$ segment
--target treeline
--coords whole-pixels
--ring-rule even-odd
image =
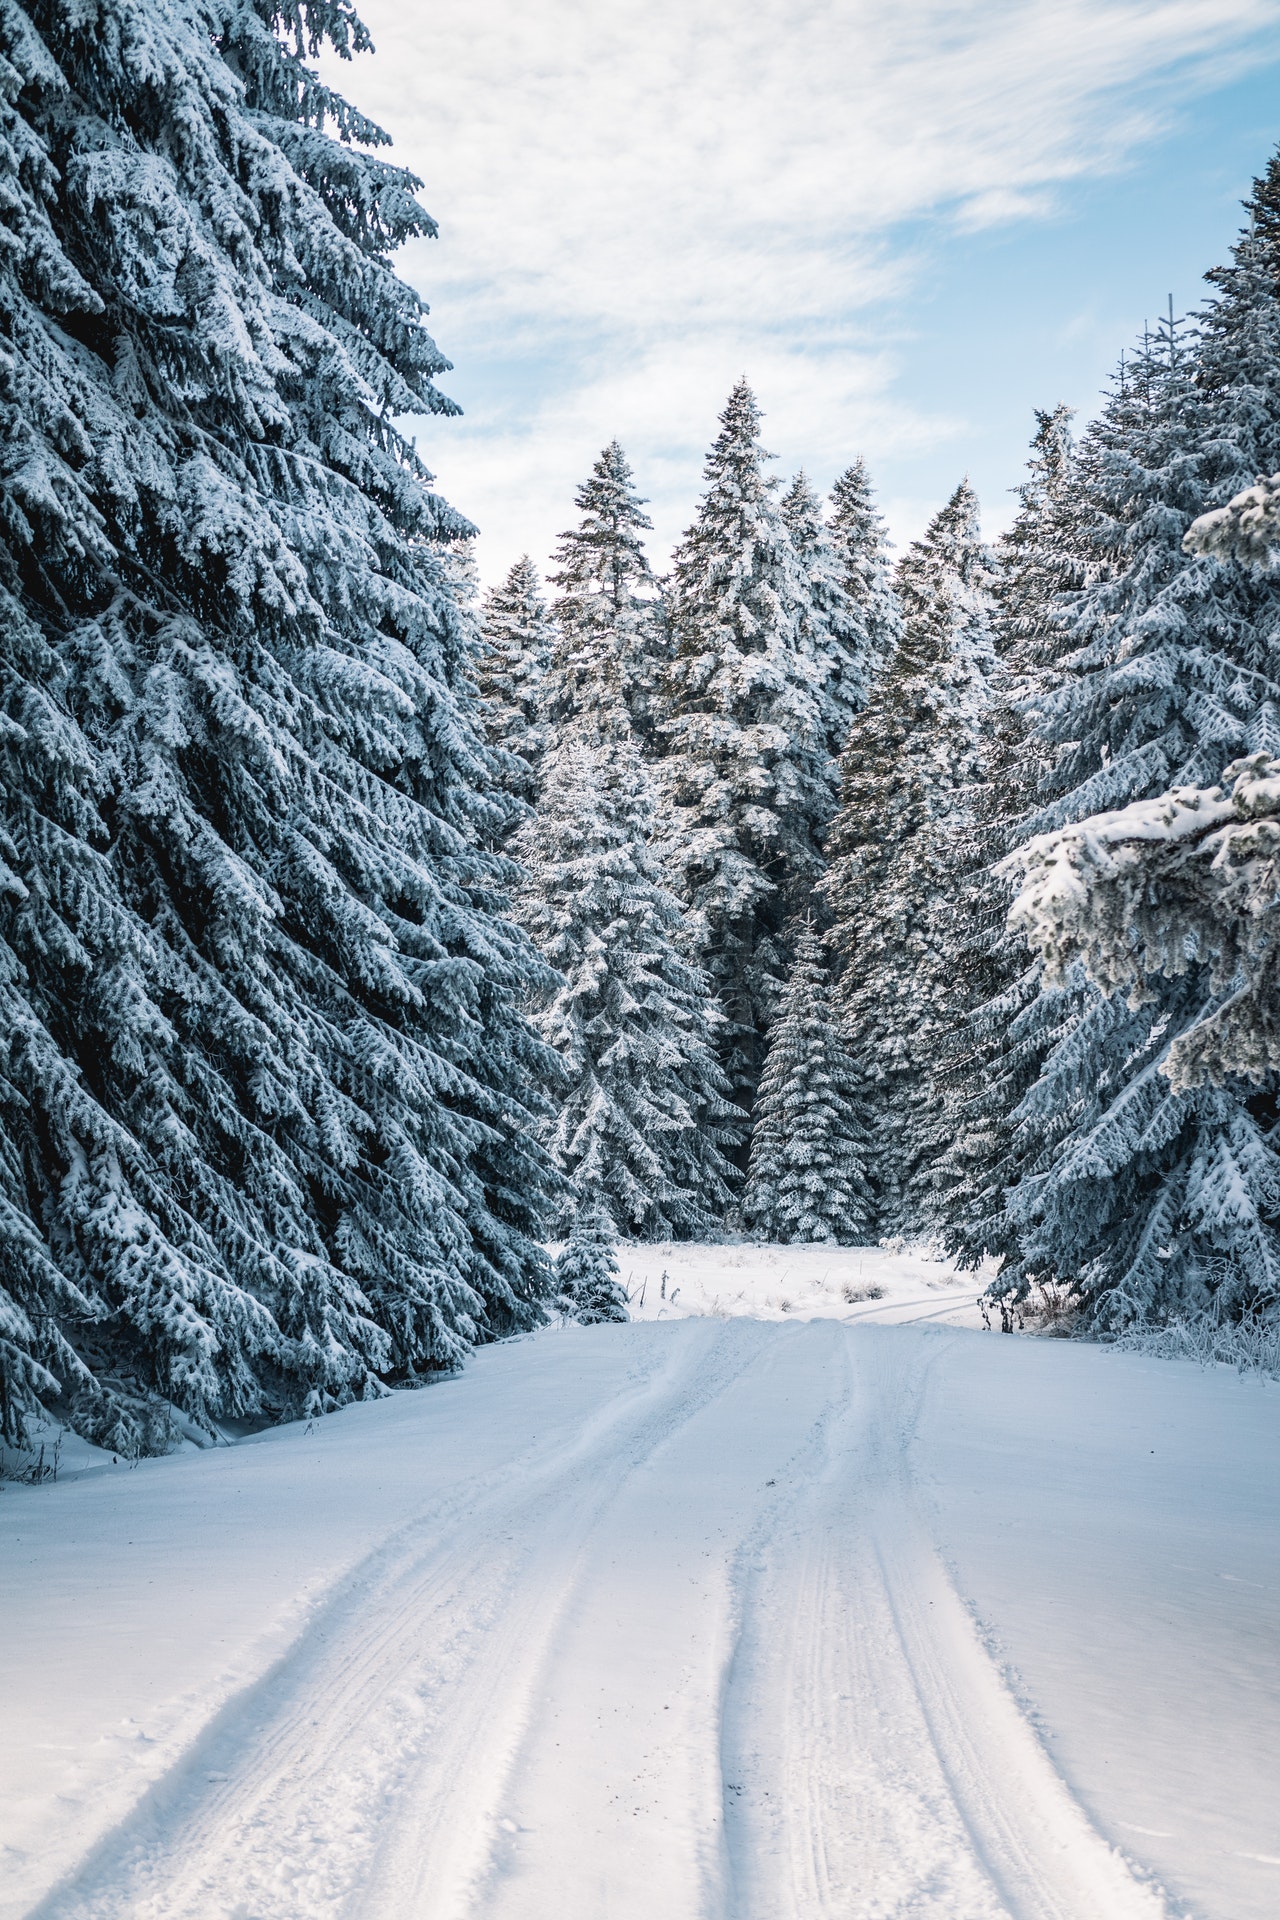
[[[526,558],[485,602],[482,674],[492,738],[517,756],[507,782],[534,807],[510,845],[523,867],[516,912],[561,980],[536,1017],[572,1082],[552,1142],[568,1186],[555,1223],[562,1236],[701,1234],[722,1221],[780,1240],[929,1238],[970,1264],[995,1256],[997,1296],[1049,1285],[1098,1326],[1267,1311],[1280,1299],[1280,1203],[1270,925],[1277,867],[1268,821],[1280,808],[1280,605],[1265,487],[1225,512],[1225,503],[1280,464],[1280,159],[1248,202],[1248,224],[1201,314],[1148,327],[1077,445],[1066,407],[1040,414],[1013,528],[989,550],[966,481],[892,570],[863,464],[842,474],[824,511],[802,472],[782,494],[760,445],[758,407],[745,381],[731,395],[705,469],[706,491],[665,582],[653,581],[641,544],[647,525],[622,449],[607,447],[577,499],[582,521],[558,549],[549,605]],[[1186,537],[1207,510],[1227,529]]]

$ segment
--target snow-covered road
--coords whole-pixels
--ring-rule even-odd
[[[979,1453],[1008,1419],[1109,1419],[1168,1381],[1186,1389],[1189,1455],[1208,1386],[1252,1428],[1276,1424],[1272,1391],[1157,1363],[943,1328],[697,1318],[674,1324],[552,1332],[483,1356],[461,1380],[235,1449],[42,1490],[7,1489],[0,1521],[10,1573],[27,1545],[44,1603],[24,1606],[22,1578],[6,1584],[5,1698],[28,1738],[0,1773],[8,1886],[0,1914],[61,1920],[827,1920],[1154,1920],[1167,1910],[1241,1920],[1280,1905],[1276,1835],[1254,1831],[1274,1794],[1227,1792],[1255,1851],[1203,1836],[1185,1857],[1154,1845],[1132,1819],[1159,1753],[1138,1761],[1071,1706],[1073,1674],[1060,1619],[1041,1638],[1024,1621],[1057,1602],[1123,1610],[1142,1599],[1089,1521],[1077,1530],[1078,1593],[1036,1594],[1036,1566],[1056,1532],[1027,1540],[1023,1586],[1000,1603],[1012,1561],[962,1520]],[[1268,1715],[1280,1698],[1273,1659],[1216,1698],[1220,1725],[1197,1733],[1196,1674],[1172,1672],[1190,1742],[1219,1739],[1221,1767],[1267,1765]],[[1222,1557],[1203,1500],[1170,1519],[1174,1555]],[[1015,1528],[1037,1524],[1011,1459],[1012,1491],[985,1487]],[[1275,1595],[1252,1564],[1232,1576],[1259,1592],[1244,1633],[1275,1619]],[[1065,1721],[1071,1788],[1027,1707]],[[1156,1661],[1185,1658],[1180,1623],[1150,1621]],[[1147,1869],[1172,1867],[1195,1907],[1167,1903]],[[1233,1594],[1203,1627],[1240,1632]],[[1034,1429],[1025,1435],[1046,1500],[1054,1500]],[[1034,1378],[990,1416],[1020,1362]],[[1123,1499],[1132,1466],[1122,1447],[1113,1465]],[[105,1556],[96,1581],[74,1548]],[[1113,1520],[1117,1485],[1097,1489]],[[80,1702],[58,1720],[60,1689]],[[1184,1811],[1166,1806],[1167,1841]]]

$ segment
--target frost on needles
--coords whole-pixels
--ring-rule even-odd
[[[403,239],[434,232],[411,177],[376,155],[385,138],[307,66],[326,41],[345,58],[369,41],[343,0],[237,6],[128,0],[70,8],[35,2],[0,15],[0,93],[10,167],[4,209],[2,402],[5,414],[0,731],[4,796],[0,925],[0,1425],[15,1440],[40,1404],[122,1453],[167,1443],[169,1402],[196,1422],[316,1410],[458,1360],[475,1340],[536,1323],[553,1282],[537,1240],[552,1173],[536,1140],[547,1054],[519,1011],[540,969],[525,939],[500,916],[507,870],[486,852],[507,804],[464,688],[471,646],[445,550],[468,534],[392,420],[450,410],[421,303],[388,262]]]

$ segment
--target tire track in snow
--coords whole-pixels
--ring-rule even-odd
[[[776,1527],[764,1529],[743,1557],[740,1636],[725,1691],[726,1848],[732,1889],[724,1920],[988,1920],[1159,1920],[1168,1908],[1097,1834],[1053,1767],[983,1646],[970,1615],[947,1577],[920,1513],[910,1475],[910,1442],[934,1344],[877,1331],[847,1340],[848,1382],[840,1414],[826,1425],[805,1491]]]
[[[705,1321],[694,1340],[661,1348],[649,1376],[631,1393],[606,1404],[575,1444],[517,1463],[499,1490],[467,1488],[410,1524],[348,1577],[272,1673],[223,1710],[186,1757],[152,1788],[128,1819],[31,1912],[32,1920],[327,1920],[336,1915],[422,1911],[418,1907],[369,1909],[361,1890],[385,1831],[396,1824],[399,1802],[412,1785],[415,1813],[434,1807],[433,1914],[446,1912],[443,1885],[450,1871],[462,1889],[492,1841],[484,1796],[519,1730],[525,1700],[545,1642],[573,1584],[576,1560],[600,1512],[636,1465],[749,1363],[758,1340],[733,1338],[722,1324]],[[432,1833],[417,1829],[414,1844],[430,1847]]]
[[[887,1299],[877,1304],[860,1308],[856,1311],[834,1317],[842,1324],[849,1325],[864,1321],[880,1324],[912,1325],[943,1319],[976,1306],[982,1295],[978,1292],[949,1298],[940,1305],[935,1292],[920,1299]],[[929,1308],[928,1312],[915,1312],[916,1308]]]
[[[637,1344],[649,1367],[631,1391],[610,1396],[567,1446],[563,1429],[497,1475],[462,1486],[415,1517],[340,1584],[275,1670],[229,1706],[124,1823],[30,1917],[38,1920],[612,1920],[1146,1920],[1165,1909],[1098,1837],[1059,1779],[984,1648],[936,1553],[911,1480],[910,1437],[939,1335],[838,1324],[699,1320],[665,1326]]]
[[[756,1527],[761,1508],[786,1497],[833,1395],[842,1390],[839,1348],[829,1329],[804,1322],[768,1328],[752,1363],[669,1437],[622,1489],[592,1539],[590,1558],[540,1679],[531,1730],[515,1760],[505,1794],[511,1831],[477,1893],[470,1920],[697,1920],[726,1911],[719,1707],[735,1626],[734,1567],[742,1540]]]

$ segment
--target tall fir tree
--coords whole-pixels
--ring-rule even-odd
[[[880,1231],[888,1234],[917,1233],[926,1223],[926,1198],[934,1162],[945,1148],[936,1084],[944,1044],[960,1018],[950,945],[948,903],[958,883],[957,864],[982,777],[994,655],[991,555],[980,538],[977,498],[966,479],[903,558],[896,581],[904,620],[901,640],[866,709],[854,722],[841,763],[841,807],[830,836],[831,867],[822,887],[832,915],[831,941],[843,960],[840,988],[848,1044],[863,1076],[876,1146],[874,1168]]]
[[[810,656],[827,752],[833,761],[843,749],[854,714],[865,704],[871,684],[881,663],[879,647],[872,639],[865,610],[849,596],[845,583],[845,564],[834,546],[822,514],[822,503],[801,469],[781,501],[781,512],[804,587],[798,645]]]
[[[489,744],[516,758],[504,768],[504,786],[524,800],[531,800],[536,793],[538,769],[549,738],[543,713],[545,677],[551,660],[554,629],[533,561],[526,554],[516,561],[501,584],[491,589],[484,597],[476,684],[484,702],[482,721]]]
[[[706,975],[684,955],[681,907],[667,887],[651,838],[654,821],[653,782],[629,733],[601,737],[588,716],[570,725],[546,761],[540,805],[513,843],[527,873],[520,904],[522,919],[559,979],[538,1016],[539,1029],[563,1061],[566,1087],[550,1133],[553,1155],[567,1182],[556,1230],[572,1239],[576,1222],[583,1221],[584,1247],[596,1245],[607,1216],[625,1236],[642,1239],[699,1237],[716,1230],[728,1202],[731,1173],[724,1151],[734,1141],[736,1114],[715,1055],[717,1013]]]
[[[1014,1113],[1035,1079],[1066,1011],[1064,996],[1081,988],[1045,991],[1041,970],[1022,933],[1008,927],[1008,912],[1016,887],[1000,863],[1023,835],[1025,818],[1040,805],[1055,756],[1036,730],[1032,707],[1061,681],[1064,596],[1080,589],[1099,566],[1084,525],[1070,408],[1062,405],[1038,413],[1015,522],[997,544],[994,588],[997,667],[992,679],[985,771],[958,855],[960,881],[950,906],[952,961],[959,999],[968,1009],[944,1051],[939,1077],[947,1145],[936,1166],[928,1212],[946,1246],[972,1265],[994,1252],[1007,1254],[1015,1241],[1004,1208],[1005,1190],[1020,1173]]]
[[[666,651],[665,623],[660,593],[644,550],[642,535],[653,526],[636,491],[632,469],[616,439],[604,449],[574,501],[581,515],[580,526],[562,535],[555,557],[559,570],[549,577],[560,590],[554,609],[558,632],[551,670],[544,687],[544,719],[553,729],[594,710],[625,715],[639,744],[652,745],[658,693]]]
[[[1061,749],[1056,776],[1062,794],[1029,825],[1051,829],[1179,787],[1212,784],[1228,761],[1274,743],[1280,602],[1275,582],[1210,555],[1185,553],[1182,542],[1190,521],[1280,455],[1276,357],[1280,278],[1253,221],[1235,251],[1233,266],[1211,276],[1219,288],[1196,343],[1170,322],[1145,342],[1095,433],[1084,472],[1111,570],[1068,602],[1076,648],[1065,685],[1044,702],[1042,730]],[[1018,1292],[1044,1273],[1065,1277],[1094,1321],[1106,1325],[1212,1308],[1229,1311],[1280,1292],[1274,1096],[1270,1088],[1239,1084],[1187,1086],[1168,1068],[1184,1035],[1203,1020],[1223,988],[1203,962],[1162,981],[1157,993],[1135,1005],[1122,993],[1083,993],[1017,1113],[1026,1172],[1011,1186],[1006,1207],[1018,1244],[1000,1284]]]
[[[782,1243],[818,1241],[845,1244],[866,1242],[873,1224],[874,1203],[867,1175],[871,1137],[858,1074],[845,1049],[831,989],[828,954],[822,937],[810,919],[804,927],[771,1030],[753,1118],[749,1170],[741,1207],[747,1224],[763,1238]]]
[[[704,471],[707,487],[696,519],[676,551],[669,596],[674,653],[666,689],[664,784],[674,811],[670,858],[682,897],[705,927],[707,961],[729,1022],[725,1057],[736,1098],[749,1107],[759,1073],[764,1039],[786,964],[785,926],[805,905],[823,865],[822,839],[834,805],[834,772],[825,737],[821,674],[803,640],[806,591],[759,440],[760,411],[745,377],[733,388]]]
[[[377,157],[380,131],[325,87],[308,65],[326,42],[346,56],[369,42],[342,0],[209,11],[190,0],[93,0],[72,9],[37,0],[0,18],[4,133],[11,164],[4,212],[0,696],[5,882],[0,932],[0,1420],[15,1440],[41,1404],[121,1452],[165,1442],[167,1403],[199,1421],[317,1409],[459,1358],[475,1339],[536,1323],[552,1280],[538,1242],[551,1170],[535,1138],[547,1052],[519,1011],[541,970],[528,943],[501,918],[503,867],[478,849],[495,822],[492,759],[468,720],[471,639],[445,554],[466,533],[392,420],[450,409],[433,382],[446,365],[388,257],[405,238],[434,232],[410,176]]]
[[[866,665],[867,685],[863,696],[896,649],[901,635],[901,614],[893,584],[887,530],[876,505],[865,461],[860,457],[836,479],[830,499],[828,536],[836,556],[846,597],[861,626],[860,638],[851,650]]]

